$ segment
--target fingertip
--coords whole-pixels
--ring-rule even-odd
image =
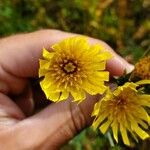
[[[125,60],[121,57],[117,55],[115,56],[107,62],[107,66],[106,68],[110,73],[112,76],[119,76],[123,75],[125,71],[128,73],[130,73],[132,70],[133,72],[134,66],[130,64]]]

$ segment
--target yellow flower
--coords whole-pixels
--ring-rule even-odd
[[[93,113],[91,114],[96,117],[92,125],[95,129],[98,127],[104,135],[108,129],[112,127],[113,136],[117,143],[118,141],[118,132],[120,131],[123,141],[126,145],[130,145],[130,142],[128,136],[128,132],[132,135],[135,140],[138,140],[137,135],[143,140],[149,137],[149,134],[145,131],[147,130],[150,123],[150,117],[146,111],[145,107],[150,107],[150,95],[140,93],[136,88],[140,85],[142,84],[146,84],[150,83],[150,80],[144,80],[136,83],[130,82],[125,83],[123,86],[119,86],[117,89],[112,92],[109,90],[107,91],[105,96],[102,100],[95,104]]]
[[[134,78],[134,76],[138,77],[142,79],[150,79],[150,56],[149,56],[142,58],[135,66],[135,71],[134,69],[133,73],[131,77]]]
[[[103,52],[104,48],[97,44],[90,46],[88,43],[87,38],[81,36],[79,37],[72,37],[64,40],[52,46],[52,50],[53,51],[49,52],[45,49],[43,49],[43,59],[40,60],[39,77],[45,77],[40,83],[41,86],[46,95],[47,98],[53,101],[59,101],[67,99],[69,95],[73,95],[74,101],[80,102],[86,98],[86,93],[93,95],[98,94],[102,94],[106,90],[106,86],[104,85],[104,81],[109,81],[109,72],[105,71],[106,60],[111,58],[111,54],[107,52]]]

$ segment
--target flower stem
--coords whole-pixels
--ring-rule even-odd
[[[114,147],[115,145],[112,137],[109,131],[108,133],[107,131],[106,135],[109,141],[111,147]]]

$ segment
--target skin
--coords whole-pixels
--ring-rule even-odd
[[[49,150],[49,149],[53,150],[57,149],[72,138],[84,128],[91,124],[92,119],[90,115],[93,109],[94,104],[100,97],[99,95],[93,96],[88,95],[86,100],[78,106],[76,103],[71,102],[71,99],[61,102],[57,103],[53,103],[47,106],[37,113],[33,113],[34,109],[34,102],[44,99],[40,94],[39,90],[32,90],[29,78],[34,78],[38,76],[39,58],[41,58],[42,50],[43,46],[49,48],[55,43],[65,38],[76,35],[56,30],[42,30],[37,32],[16,35],[0,39],[0,146],[2,150]],[[111,52],[114,56],[108,63],[107,68],[111,75],[121,75],[126,68],[129,72],[134,68],[124,60],[113,51],[107,44],[102,41],[92,38],[88,38],[91,44],[95,43],[99,43],[103,45],[107,50]],[[36,94],[36,100],[35,97]]]

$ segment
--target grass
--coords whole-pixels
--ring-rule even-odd
[[[103,40],[109,44],[114,50],[125,58],[128,62],[134,63],[138,60],[149,47],[150,43],[150,5],[149,0],[124,0],[120,1],[110,0],[74,0],[70,1],[66,0],[37,0],[39,1],[31,0],[0,0],[0,36],[2,37],[22,32],[29,32],[41,29],[48,28],[53,28],[63,30],[69,32],[73,32],[87,35]],[[125,150],[129,149],[121,143],[117,144],[112,148],[109,143],[108,138],[97,131],[95,132],[90,128],[83,131],[67,144],[63,146],[61,150]],[[147,150],[149,141],[145,141],[138,144],[133,143],[130,149],[135,150]]]

